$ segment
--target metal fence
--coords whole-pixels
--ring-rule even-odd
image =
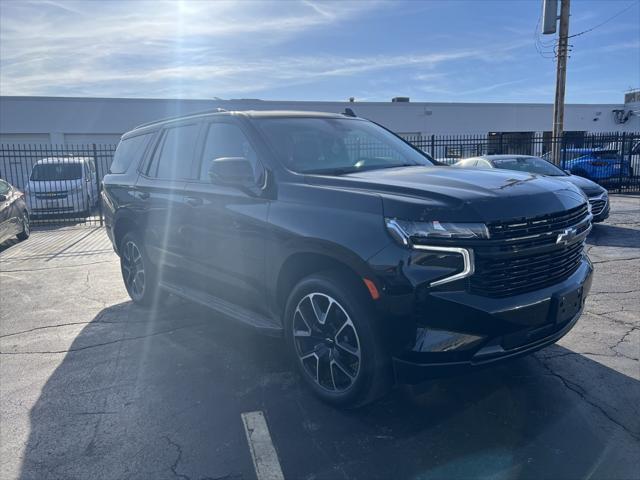
[[[77,224],[103,225],[102,205],[100,199],[101,181],[111,165],[116,146],[108,144],[68,145],[26,144],[0,144],[0,176],[19,189],[24,191],[33,224],[69,225]]]
[[[100,197],[101,181],[111,165],[116,146],[111,144],[51,145],[0,144],[0,176],[25,192],[34,223],[59,225],[78,224],[102,225],[103,219]],[[405,139],[443,164],[452,164],[462,159],[483,155],[508,154],[536,155],[551,160],[554,145],[560,143],[560,167],[595,181],[615,193],[640,193],[640,132],[621,132],[590,134],[582,132],[568,132],[561,138],[553,138],[549,133],[512,132],[478,135],[404,135]],[[379,146],[350,145],[368,154],[379,151]]]
[[[462,159],[484,155],[495,155],[502,154],[539,156],[553,162],[552,154],[554,145],[559,145],[560,157],[557,163],[562,169],[595,181],[614,193],[640,193],[640,132],[589,133],[581,132],[567,132],[563,137],[552,137],[549,132],[506,132],[484,135],[445,135],[441,136],[403,135],[405,139],[443,164],[451,165]]]

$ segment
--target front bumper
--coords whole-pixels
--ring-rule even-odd
[[[460,373],[531,353],[557,341],[575,325],[582,311],[586,297],[591,285],[593,268],[586,255],[577,271],[561,283],[536,291],[501,299],[481,297],[464,292],[452,292],[432,293],[433,298],[427,302],[429,308],[420,310],[414,317],[415,340],[409,342],[411,346],[392,356],[397,383],[414,384],[431,378]]]

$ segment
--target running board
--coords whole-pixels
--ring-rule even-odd
[[[282,336],[283,330],[281,326],[276,324],[275,321],[265,316],[203,292],[197,291],[193,289],[166,282],[161,282],[160,287],[166,291],[182,298],[207,307],[233,319],[255,328],[265,334],[272,336]]]

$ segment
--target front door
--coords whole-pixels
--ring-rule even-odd
[[[203,148],[195,167],[198,178],[187,183],[185,189],[185,202],[188,206],[185,234],[190,267],[189,271],[199,273],[191,279],[195,286],[209,294],[261,313],[269,313],[264,290],[265,271],[265,238],[268,202],[261,194],[260,184],[263,180],[264,170],[252,143],[241,126],[232,119],[227,118],[205,125]],[[255,188],[244,189],[212,183],[208,175],[211,162],[220,157],[243,157],[250,161],[254,169]]]

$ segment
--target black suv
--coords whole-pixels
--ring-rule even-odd
[[[519,172],[464,170],[435,165],[429,157],[376,123],[346,115],[316,112],[208,112],[144,125],[123,136],[103,188],[107,230],[120,259],[124,282],[133,301],[147,306],[159,301],[161,290],[189,299],[270,334],[283,335],[305,382],[324,400],[341,405],[360,405],[379,397],[395,382],[412,383],[530,353],[558,340],[572,328],[580,314],[591,283],[592,266],[582,249],[593,219],[585,196],[571,183]]]

